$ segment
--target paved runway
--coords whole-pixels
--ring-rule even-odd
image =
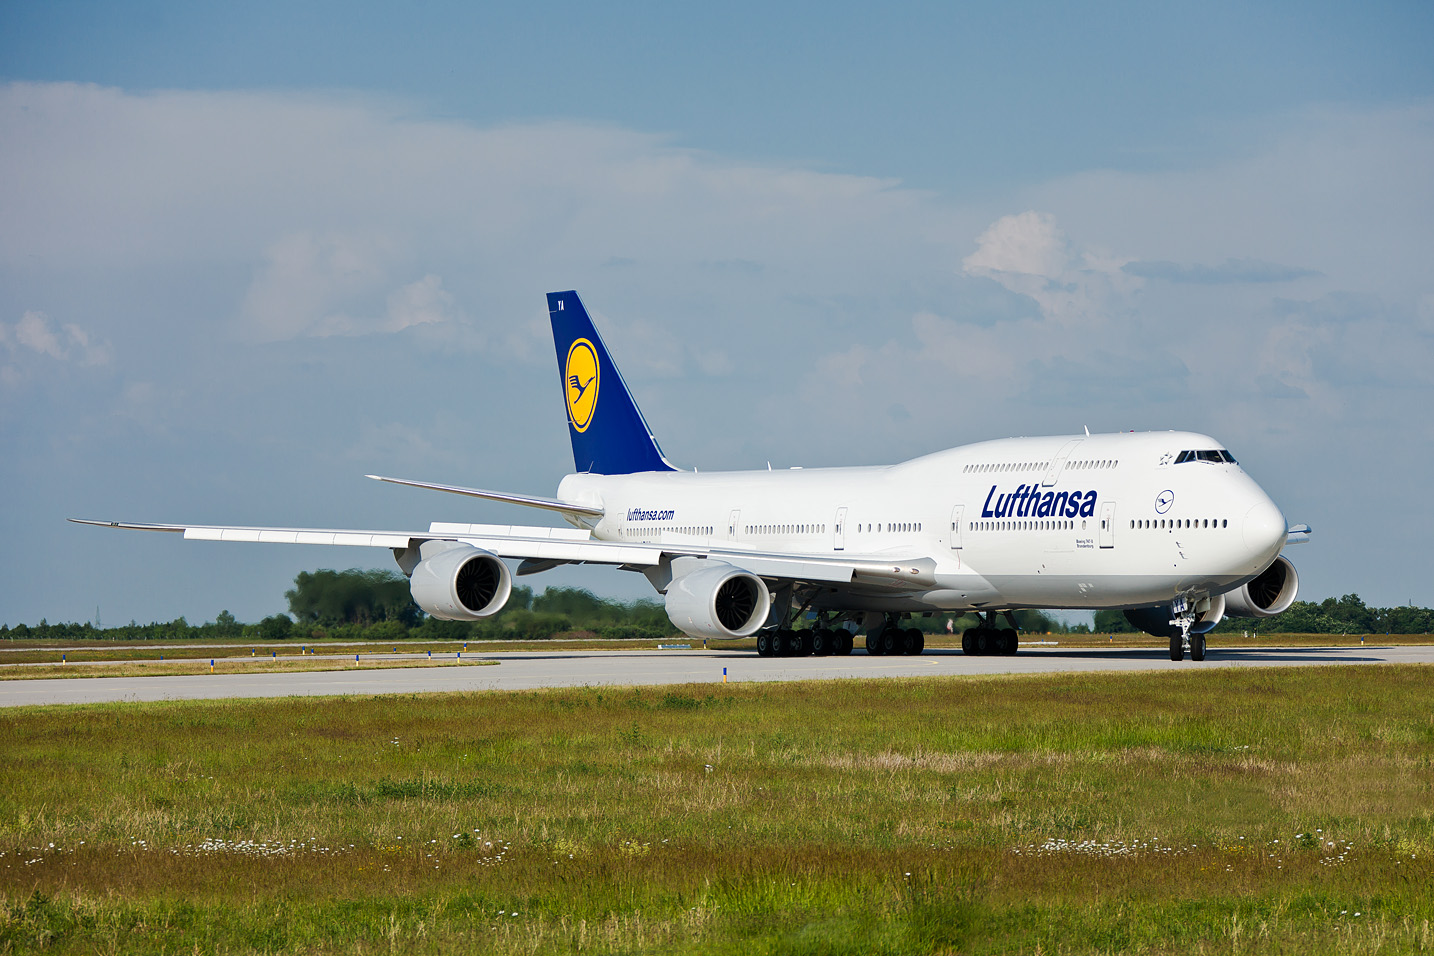
[[[499,660],[498,666],[458,666],[296,673],[15,680],[0,681],[0,706],[192,699],[334,695],[369,695],[464,691],[519,690],[545,687],[721,683],[725,667],[732,682],[1097,671],[1188,671],[1226,667],[1393,663],[1434,663],[1434,646],[1356,646],[1333,648],[1212,648],[1207,662],[1172,662],[1162,649],[1024,649],[1014,657],[966,657],[958,651],[935,651],[919,657],[869,657],[859,651],[849,657],[765,659],[750,651],[688,650],[510,652],[472,655],[477,660]]]

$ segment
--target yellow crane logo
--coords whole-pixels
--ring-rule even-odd
[[[600,369],[595,349],[591,342],[583,337],[573,342],[568,351],[564,372],[566,403],[571,424],[579,432],[584,432],[591,422],[595,410],[600,384]]]

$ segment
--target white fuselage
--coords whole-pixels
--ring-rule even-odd
[[[1234,462],[1176,461],[1182,451],[1224,448],[1210,437],[1184,431],[1006,439],[967,445],[889,466],[716,473],[654,472],[615,476],[576,474],[564,478],[557,496],[564,501],[601,507],[605,515],[591,526],[595,539],[685,545],[757,557],[766,552],[911,566],[910,587],[893,590],[890,580],[836,587],[815,597],[813,607],[894,611],[984,608],[1108,608],[1165,602],[1180,594],[1219,594],[1245,583],[1269,566],[1286,541],[1286,520],[1268,495]]]

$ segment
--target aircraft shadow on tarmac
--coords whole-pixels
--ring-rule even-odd
[[[1306,661],[1310,663],[1365,663],[1379,660],[1379,658],[1367,656],[1352,656],[1337,652],[1349,649],[1324,647],[1312,648],[1282,647],[1258,648],[1223,648],[1209,645],[1207,661],[1238,661],[1252,663]],[[1027,654],[1074,659],[1095,660],[1102,659],[1109,660],[1164,659],[1167,655],[1166,648],[1124,648],[1118,649],[1073,648],[1069,649],[1046,649],[1036,652],[1022,652]]]
[[[1317,647],[1223,648],[1211,646],[1208,653],[1210,662],[1273,663],[1375,663],[1383,658],[1364,655],[1352,656],[1346,653],[1354,648]],[[1067,648],[1043,647],[1039,649],[1022,650],[1017,656],[1027,658],[1098,661],[1164,660],[1167,654],[1165,648]],[[693,649],[688,651],[624,651],[622,657],[629,659],[699,657],[711,659],[752,659],[758,656],[750,649]],[[575,650],[546,652],[489,652],[471,655],[473,660],[512,661],[579,660],[613,652]],[[910,659],[971,657],[955,648],[932,648]],[[871,657],[858,647],[850,657],[855,659]],[[892,655],[898,661],[908,655]],[[794,660],[800,658],[779,658],[773,660]],[[988,660],[984,656],[973,660]]]
[[[1223,648],[1211,645],[1208,649],[1209,661],[1236,661],[1252,663],[1306,661],[1312,663],[1365,663],[1377,661],[1382,658],[1366,656],[1351,656],[1340,652],[1352,649],[1324,647],[1310,648],[1286,647],[1252,648]],[[1165,648],[1046,648],[1036,650],[1022,650],[1018,656],[1082,660],[1162,660],[1168,655]],[[959,649],[938,649],[925,652],[929,656],[965,656]]]
[[[1223,648],[1211,645],[1207,651],[1211,662],[1230,661],[1255,664],[1263,662],[1354,663],[1378,662],[1384,658],[1364,655],[1352,656],[1346,652],[1355,649],[1348,647],[1315,647]],[[1039,649],[1022,649],[1017,658],[1033,658],[1095,661],[1102,660],[1164,660],[1167,656],[1166,648],[1101,648],[1097,647],[1075,648],[1043,647]],[[946,658],[971,656],[956,648],[930,648],[914,658]],[[705,651],[706,656],[726,658],[747,658],[755,655],[749,650]],[[870,657],[862,648],[853,652],[852,657]],[[972,656],[979,661],[991,658]],[[659,652],[644,656],[663,656]],[[899,660],[907,655],[894,655]]]

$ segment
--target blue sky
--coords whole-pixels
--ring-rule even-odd
[[[368,552],[207,545],[66,526],[63,516],[404,528],[439,520],[531,520],[531,515],[364,482],[365,471],[548,494],[570,462],[544,323],[543,292],[579,288],[671,457],[707,469],[888,461],[998,435],[1186,427],[1218,435],[1316,541],[1294,553],[1309,598],[1357,592],[1373,603],[1434,603],[1417,551],[1429,526],[1434,339],[1434,9],[1427,4],[1003,4],[707,6],[251,4],[246,6],[11,2],[0,7],[0,486],[5,492],[0,620],[213,618],[223,607],[248,620],[283,609],[282,592],[299,569],[383,563]],[[566,572],[547,579],[635,597],[646,583],[617,572]]]

